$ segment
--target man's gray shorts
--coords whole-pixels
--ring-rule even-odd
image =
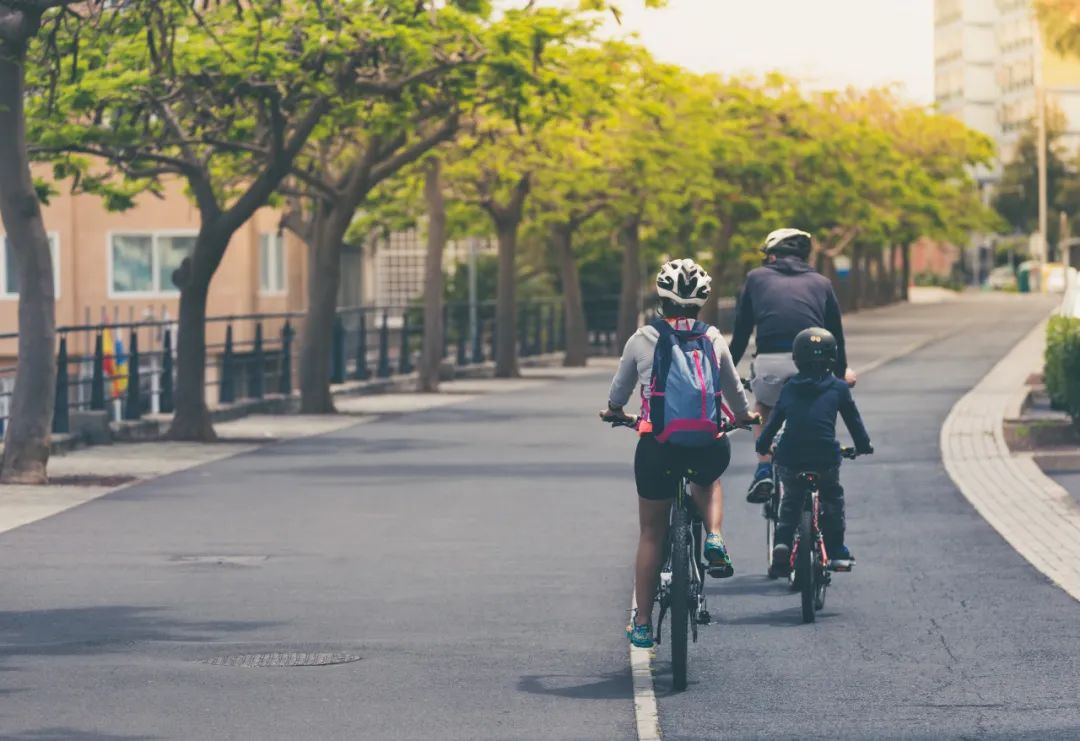
[[[776,353],[774,354],[760,354],[754,357],[751,366],[751,390],[757,403],[771,408],[776,406],[784,383],[798,372],[790,353]]]

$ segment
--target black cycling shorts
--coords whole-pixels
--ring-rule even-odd
[[[720,478],[729,465],[731,456],[730,443],[726,436],[717,439],[713,445],[702,447],[688,447],[659,443],[652,434],[640,436],[636,450],[634,464],[636,484],[639,497],[651,500],[674,499],[683,476],[698,485],[708,486]]]

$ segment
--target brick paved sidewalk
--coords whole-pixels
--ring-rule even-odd
[[[1080,505],[1057,483],[1045,475],[1029,455],[1010,453],[1004,438],[1003,421],[1031,373],[1038,372],[1045,347],[1045,325],[1043,321],[1027,336],[971,391],[954,406],[942,428],[940,441],[943,461],[950,476],[963,494],[994,529],[1028,561],[1073,597],[1080,600]]]

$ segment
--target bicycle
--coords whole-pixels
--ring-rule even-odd
[[[824,537],[819,524],[820,509],[819,486],[819,474],[812,471],[798,473],[798,478],[804,485],[804,499],[801,518],[794,539],[791,555],[791,569],[789,573],[789,584],[801,593],[802,620],[805,624],[815,622],[817,612],[824,608],[827,588],[831,585],[831,571],[850,571],[850,566],[842,568],[831,563],[824,544]],[[843,458],[853,460],[859,455],[854,448],[841,448]]]
[[[774,569],[772,565],[772,551],[776,544],[776,530],[779,524],[779,516],[783,485],[776,466],[772,466],[771,480],[772,490],[769,500],[762,505],[762,515],[766,522],[766,553],[767,575],[769,579],[776,580],[780,575]],[[752,385],[750,379],[740,378],[743,388],[752,393]],[[781,428],[775,439],[773,447],[777,445],[783,433]]]
[[[694,505],[687,480],[683,478],[679,482],[671,511],[668,538],[668,553],[661,567],[656,600],[660,607],[655,639],[657,645],[662,644],[662,628],[665,617],[670,611],[673,685],[676,691],[686,690],[687,682],[688,644],[691,638],[696,643],[698,639],[698,627],[711,624],[711,620],[704,591],[704,578],[707,568],[704,558],[704,531],[703,518]],[[614,427],[637,428],[639,421],[637,417],[603,419]],[[717,432],[725,434],[750,427],[724,422]]]

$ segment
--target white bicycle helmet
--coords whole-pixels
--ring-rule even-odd
[[[656,284],[658,295],[680,305],[703,306],[711,293],[711,278],[705,270],[691,259],[676,259],[663,264],[657,276]]]
[[[784,228],[773,231],[769,234],[761,248],[766,254],[773,253],[786,253],[799,255],[805,259],[811,253],[811,235],[804,231],[792,228]]]

